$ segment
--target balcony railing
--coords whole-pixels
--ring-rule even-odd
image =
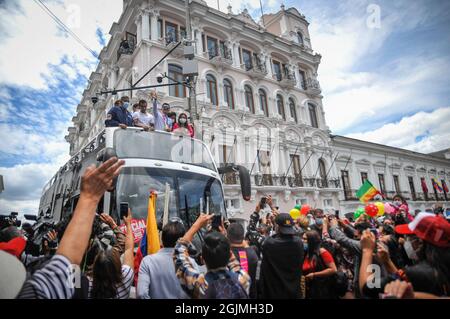
[[[231,51],[229,48],[226,48],[221,50],[217,49],[208,50],[207,55],[208,53],[208,57],[212,64],[213,64],[219,67],[227,66],[231,66],[233,63],[233,59]]]
[[[136,38],[132,35],[128,34],[130,35],[127,35],[127,39],[122,41],[119,46],[117,54],[119,60],[122,55],[131,55],[133,54],[136,47]]]
[[[296,84],[296,80],[294,74],[291,72],[286,70],[285,72],[281,73],[276,73],[273,75],[274,79],[280,82],[280,86],[287,87],[294,87]]]
[[[244,63],[244,68],[248,73],[249,76],[255,78],[261,79],[265,77],[268,73],[265,64],[262,62],[260,58],[253,57],[251,61],[251,63]]]
[[[238,185],[239,183],[239,176],[237,173],[233,172],[229,173],[227,173],[223,175],[223,183],[227,185]]]
[[[257,186],[281,186],[295,188],[301,188],[305,187],[310,188],[331,188],[340,189],[341,187],[339,179],[332,179],[310,178],[304,178],[300,175],[289,176],[287,177],[283,175],[267,174],[262,175],[260,174],[254,176],[255,184]]]
[[[360,200],[356,197],[357,190],[351,189],[345,189],[344,192],[345,200],[348,201],[356,201]]]

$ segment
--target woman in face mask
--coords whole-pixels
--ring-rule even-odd
[[[185,132],[188,135],[193,138],[194,138],[195,133],[194,128],[189,122],[186,114],[184,113],[183,113],[179,115],[178,122],[174,124],[174,125],[173,129],[174,133],[178,133],[181,131]]]
[[[409,207],[407,203],[403,197],[399,195],[395,195],[393,199],[393,201],[392,206],[393,206],[395,210],[394,214],[396,222],[396,224],[408,223],[414,219],[409,212]]]

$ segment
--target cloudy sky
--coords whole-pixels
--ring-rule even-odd
[[[313,49],[324,57],[319,72],[319,78],[323,91],[327,122],[334,133],[427,153],[450,147],[450,1],[430,0],[339,0],[287,0],[286,7],[295,6],[309,20]],[[32,0],[0,0],[0,112],[0,174],[4,176],[6,191],[0,195],[0,214],[12,212],[36,213],[42,187],[68,158],[69,147],[64,138],[90,73],[96,68],[97,60],[93,55],[56,26],[55,22]],[[118,20],[122,7],[122,0],[44,0],[48,7],[82,39],[92,50],[99,52],[109,37],[108,32],[112,23]],[[246,7],[256,19],[260,13],[259,0],[227,1],[220,0],[220,10],[226,11],[227,4],[231,4],[235,13]],[[278,11],[280,0],[264,0],[265,12]],[[217,0],[208,0],[209,4],[217,9]]]

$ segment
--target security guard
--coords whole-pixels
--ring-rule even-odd
[[[132,127],[133,123],[132,114],[128,111],[129,101],[129,97],[125,96],[120,100],[116,101],[113,108],[108,112],[107,117],[105,124],[106,127],[119,127],[124,129],[128,127]]]

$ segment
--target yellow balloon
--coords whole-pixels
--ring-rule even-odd
[[[290,211],[290,216],[295,220],[299,218],[301,214],[300,210],[296,209],[294,209]]]
[[[383,216],[385,213],[385,209],[384,204],[380,202],[376,202],[375,204],[378,208],[378,212],[377,216]]]

